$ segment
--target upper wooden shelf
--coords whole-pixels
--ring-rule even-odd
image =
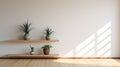
[[[59,40],[9,40],[6,42],[14,42],[12,43],[24,42],[34,43],[39,42],[43,43],[52,42],[59,42]]]

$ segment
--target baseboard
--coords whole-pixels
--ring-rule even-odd
[[[58,57],[61,59],[65,59],[63,58],[68,59],[120,59],[120,57]]]
[[[120,57],[0,57],[0,59],[120,59]]]

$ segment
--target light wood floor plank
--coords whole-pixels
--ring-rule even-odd
[[[120,59],[0,59],[0,67],[120,67]]]

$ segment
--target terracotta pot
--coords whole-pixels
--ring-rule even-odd
[[[30,40],[29,34],[25,34],[24,36],[24,40]]]
[[[50,40],[50,36],[46,36],[45,38],[46,40]]]
[[[49,55],[50,51],[50,49],[44,48],[43,51],[45,55]]]

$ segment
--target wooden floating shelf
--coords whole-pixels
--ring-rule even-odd
[[[51,54],[49,55],[37,54],[32,55],[28,54],[10,54],[5,57],[12,58],[50,58],[59,57],[59,54]]]
[[[34,55],[26,54],[8,54],[8,56],[21,57],[29,56],[33,57],[37,57],[38,55],[38,57],[43,56],[59,56],[59,54],[51,54],[47,55],[41,54],[32,54]]]
[[[39,42],[43,43],[52,42],[59,42],[59,40],[8,40],[7,42],[17,43],[20,42],[27,42],[34,43]]]

